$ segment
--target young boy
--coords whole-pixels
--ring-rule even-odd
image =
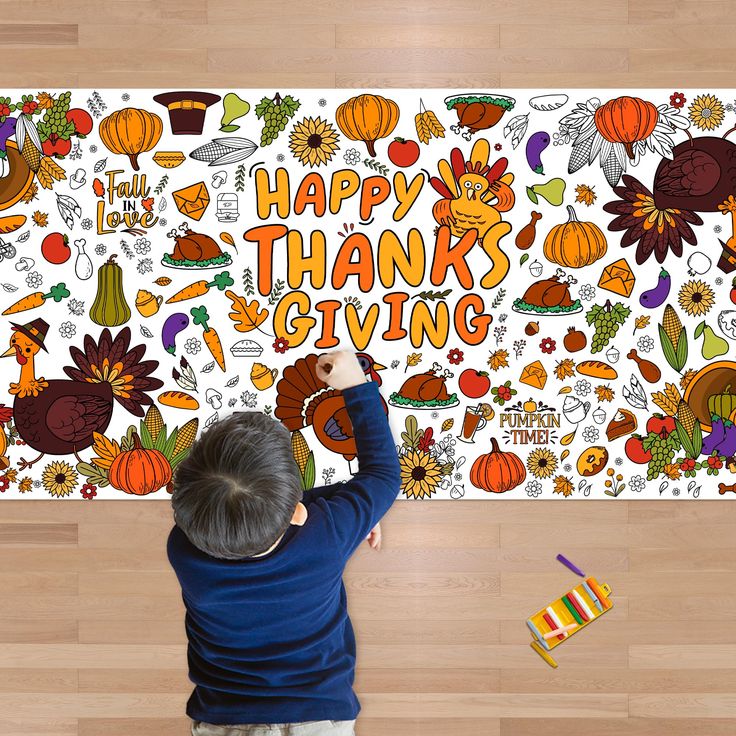
[[[181,585],[186,611],[189,675],[195,687],[186,707],[194,736],[352,736],[360,704],[353,690],[356,650],[342,576],[347,560],[366,537],[374,548],[380,547],[379,521],[397,498],[401,468],[376,383],[367,380],[354,353],[340,351],[320,356],[316,370],[319,378],[342,392],[352,426],[357,448],[359,472],[348,481],[302,492],[299,471],[292,455],[290,433],[281,423],[259,412],[236,412],[206,429],[176,470],[172,500],[175,523],[168,540],[168,556]]]

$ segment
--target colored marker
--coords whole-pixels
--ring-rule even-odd
[[[608,599],[593,578],[587,578],[586,581],[590,586],[605,609],[607,610],[612,607],[612,603]]]
[[[537,641],[531,641],[530,646],[552,667],[557,669],[558,666],[554,659],[543,649]]]
[[[584,578],[586,574],[561,554],[559,554],[555,557],[558,561],[567,567],[576,574]]]
[[[576,609],[573,606],[573,605],[566,596],[562,596],[562,598],[560,599],[567,608],[577,623],[581,625],[583,624],[583,620]]]
[[[550,645],[546,641],[541,633],[529,618],[526,622],[528,626],[534,635],[540,642],[544,648],[549,649]]]
[[[583,581],[582,585],[590,597],[594,602],[599,611],[602,612],[605,610],[602,604],[590,586],[587,581]]]
[[[562,633],[568,634],[572,631],[578,628],[578,624],[571,624],[559,628],[544,634],[544,639],[550,639]]]
[[[563,626],[562,622],[559,618],[557,614],[552,607],[553,606],[549,606],[545,609],[554,622],[555,624],[555,628],[559,628]]]

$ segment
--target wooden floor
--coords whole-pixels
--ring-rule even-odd
[[[729,502],[494,502],[397,503],[384,522],[384,548],[379,554],[364,547],[350,563],[346,579],[360,654],[356,685],[363,706],[358,736],[620,736],[732,736],[736,731],[736,594],[730,585],[736,568],[735,506]],[[305,4],[287,0],[35,0],[3,3],[0,45],[5,48],[0,87],[46,88],[55,86],[282,87],[418,86],[477,87],[734,86],[735,0],[584,0],[480,2],[437,0],[314,0]],[[166,502],[0,502],[0,736],[186,736],[189,725],[182,712],[188,695],[182,603],[164,548],[172,517]],[[530,651],[524,617],[569,587],[572,577],[553,558],[560,550],[614,588],[615,609],[559,650],[560,669],[552,671]]]

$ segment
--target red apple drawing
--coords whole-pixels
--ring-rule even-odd
[[[416,163],[420,155],[420,149],[417,143],[413,141],[400,138],[395,138],[388,148],[388,154],[389,158],[394,165],[401,167],[407,167]]]
[[[66,262],[71,257],[71,250],[68,244],[68,236],[55,232],[47,235],[43,240],[41,246],[41,252],[44,258],[50,263],[58,265]]]
[[[491,389],[491,383],[487,372],[483,372],[472,369],[466,369],[460,375],[458,381],[459,388],[464,395],[473,399],[479,398],[485,395]]]
[[[633,435],[625,442],[625,455],[633,462],[639,464],[648,464],[652,457],[652,451],[643,449],[643,438],[638,435]]]
[[[66,156],[71,149],[71,141],[60,138],[57,134],[52,133],[48,139],[42,143],[42,149],[44,154],[48,156]]]
[[[66,112],[66,119],[74,125],[76,134],[80,136],[87,136],[91,131],[93,126],[93,122],[92,118],[88,112],[80,108],[72,108]]]

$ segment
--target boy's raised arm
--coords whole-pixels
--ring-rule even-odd
[[[353,352],[341,351],[320,356],[316,369],[318,376],[331,386],[341,390],[352,425],[357,449],[358,472],[346,483],[337,485],[326,502],[335,523],[336,532],[341,545],[348,555],[356,549],[395,501],[400,487],[400,468],[394,441],[376,383],[367,380]]]

